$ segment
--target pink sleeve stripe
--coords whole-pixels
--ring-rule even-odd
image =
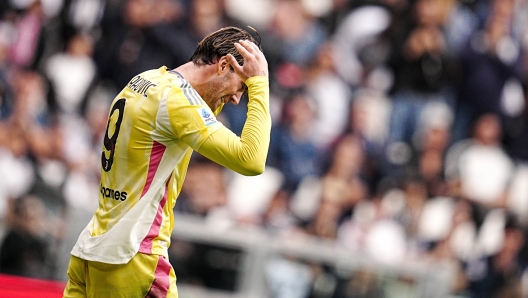
[[[163,218],[163,210],[165,205],[167,201],[169,185],[168,185],[172,174],[167,180],[163,197],[159,204],[156,215],[148,233],[141,243],[140,246],[139,252],[147,254],[152,254],[152,242],[159,234],[159,233]]]
[[[149,189],[151,185],[153,180],[162,158],[166,148],[164,145],[158,142],[154,141],[153,144],[150,157],[147,178],[140,197],[141,199]]]
[[[159,260],[154,274],[154,280],[148,293],[145,297],[147,298],[160,297],[166,297],[170,286],[170,280],[169,276],[171,268],[170,262],[163,256],[159,256]]]

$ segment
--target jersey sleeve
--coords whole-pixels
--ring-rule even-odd
[[[261,174],[264,170],[270,140],[271,118],[269,111],[269,87],[268,78],[263,76],[249,78],[246,82],[248,89],[248,96],[249,100],[248,105],[247,119],[240,137],[225,127],[221,127],[208,137],[198,149],[199,153],[220,164],[243,175],[256,175]]]

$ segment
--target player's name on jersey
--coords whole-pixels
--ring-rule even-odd
[[[150,81],[146,79],[145,79],[138,75],[138,76],[134,77],[128,84],[127,87],[134,91],[135,92],[144,96],[145,97],[147,97],[147,92],[150,87],[154,87],[158,85]]]

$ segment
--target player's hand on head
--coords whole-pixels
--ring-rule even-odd
[[[244,81],[251,77],[256,76],[268,76],[268,64],[266,59],[264,55],[257,46],[252,41],[242,40],[237,43],[235,43],[235,47],[244,59],[244,64],[241,66],[231,54],[227,54],[227,59],[236,72],[241,78]]]

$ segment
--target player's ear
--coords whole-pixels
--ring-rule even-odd
[[[217,64],[217,70],[220,75],[222,73],[229,70],[230,69],[230,65],[228,61],[226,56],[222,56],[219,60]]]

